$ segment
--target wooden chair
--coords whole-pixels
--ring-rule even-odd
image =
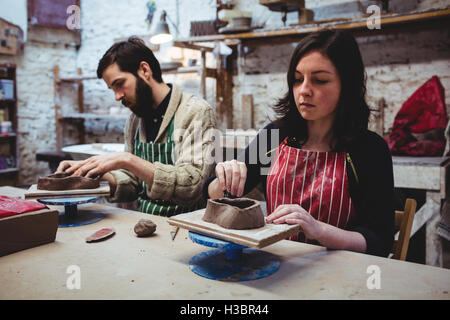
[[[394,241],[392,252],[393,254],[391,258],[405,261],[409,244],[410,236],[415,213],[417,204],[416,200],[408,198],[405,203],[404,211],[395,211],[395,230],[399,232],[398,239]]]

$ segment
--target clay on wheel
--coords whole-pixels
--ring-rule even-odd
[[[100,179],[98,178],[94,179],[80,176],[72,176],[66,173],[58,173],[47,176],[38,179],[37,189],[44,190],[49,190],[53,191],[62,190],[88,189],[94,189],[99,187],[100,183]]]
[[[202,219],[203,221],[214,223],[224,228],[231,229],[252,229],[261,227],[265,225],[264,215],[260,206],[259,201],[247,198],[237,198],[235,199],[223,198],[217,199],[208,199],[205,213]]]

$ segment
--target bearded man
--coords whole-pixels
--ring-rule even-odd
[[[172,84],[167,84],[163,81],[160,65],[153,53],[140,38],[131,37],[126,41],[116,43],[106,52],[99,62],[96,76],[103,79],[109,88],[114,91],[115,98],[132,111],[125,125],[124,134],[125,152],[111,153],[93,157],[80,161],[62,161],[56,172],[64,172],[79,176],[98,177],[109,182],[111,193],[109,202],[126,202],[138,200],[138,211],[165,216],[171,216],[181,213],[196,210],[204,205],[201,192],[203,184],[212,172],[214,161],[210,160],[213,148],[213,132],[215,125],[214,111],[207,102],[193,95],[182,92],[180,88]]]

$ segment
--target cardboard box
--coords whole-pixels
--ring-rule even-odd
[[[57,210],[44,209],[36,211],[30,212],[7,217],[0,219],[0,257],[11,253],[30,248],[55,241],[59,218]]]

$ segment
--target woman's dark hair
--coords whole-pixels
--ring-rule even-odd
[[[300,114],[294,101],[293,89],[296,67],[303,56],[311,51],[316,50],[329,58],[337,70],[341,81],[341,89],[333,129],[334,140],[330,148],[335,151],[343,151],[363,132],[367,130],[370,113],[370,110],[365,100],[366,89],[365,84],[365,71],[359,48],[353,36],[348,32],[340,30],[323,30],[309,35],[300,41],[292,54],[287,75],[288,91],[286,95],[278,101],[274,108],[278,118],[275,122],[279,128],[285,129],[288,136],[295,137],[302,142],[306,142],[308,136],[306,120]]]
[[[113,63],[117,63],[121,71],[125,72],[129,72],[137,76],[137,71],[141,62],[144,61],[148,63],[152,71],[152,76],[156,81],[160,83],[162,82],[161,68],[158,61],[151,50],[145,45],[144,41],[136,37],[130,37],[128,40],[116,43],[108,49],[99,62],[97,70],[97,75],[99,79],[102,78],[104,70]]]

